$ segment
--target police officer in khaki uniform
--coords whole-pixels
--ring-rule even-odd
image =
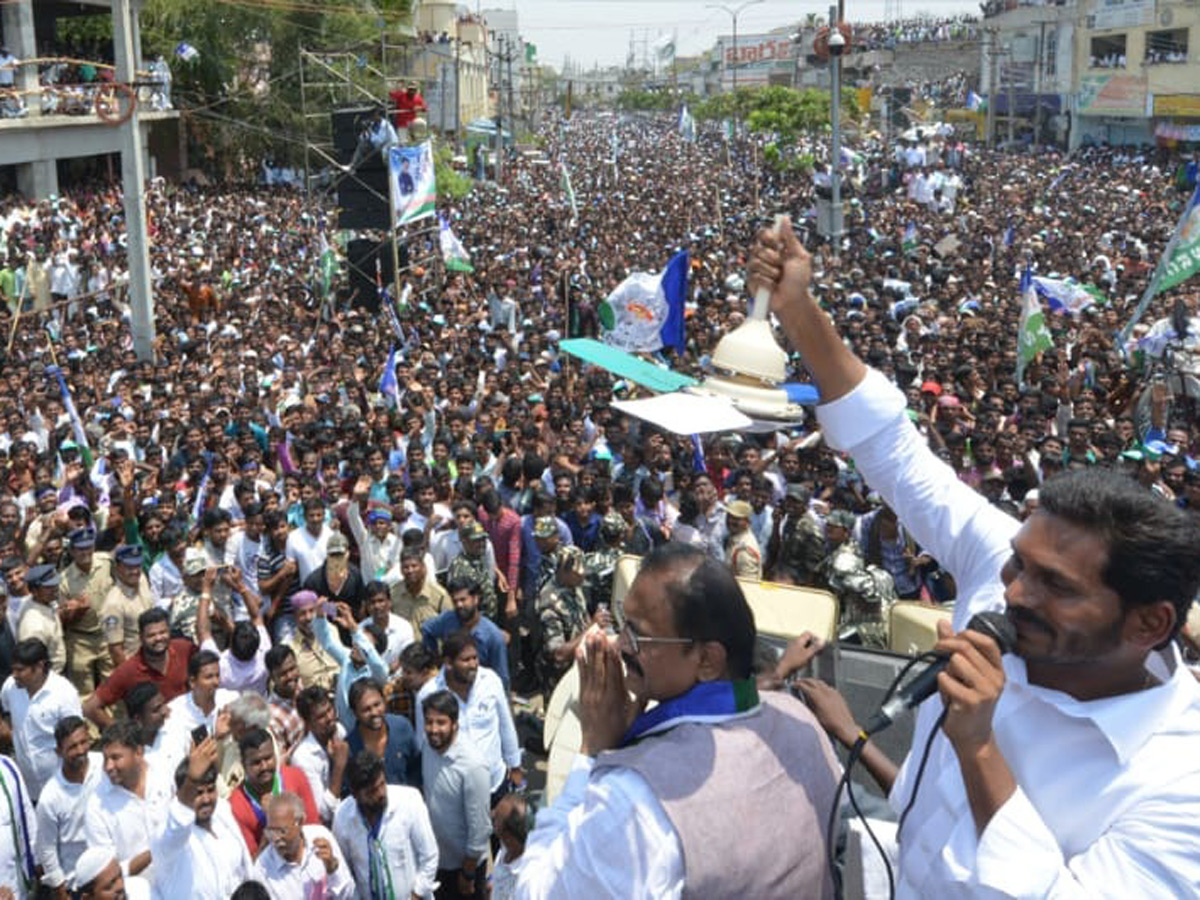
[[[148,581],[142,570],[142,549],[135,545],[122,545],[114,551],[114,582],[105,599],[100,614],[100,619],[105,641],[115,664],[118,665],[140,648],[140,636],[137,622],[141,613],[155,606]]]
[[[750,526],[750,520],[754,510],[748,502],[741,500],[734,500],[725,504],[727,533],[726,560],[735,576],[761,582],[762,576],[762,559],[761,550]]]
[[[67,540],[71,562],[61,574],[59,586],[59,612],[63,625],[67,654],[67,676],[84,698],[93,692],[96,686],[110,674],[114,666],[100,624],[100,610],[112,585],[110,554],[95,551],[95,532],[92,528],[82,527],[69,532]]]
[[[44,643],[49,651],[51,670],[57,673],[63,673],[66,663],[66,650],[63,630],[54,606],[58,593],[60,577],[52,564],[41,564],[29,569],[25,581],[31,592],[31,600],[24,605],[18,626],[17,639],[21,641],[35,637]]]

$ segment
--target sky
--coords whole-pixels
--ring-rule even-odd
[[[660,36],[676,33],[678,55],[693,55],[712,46],[719,34],[731,34],[730,14],[707,6],[705,0],[491,0],[466,0],[466,5],[474,9],[502,8],[518,10],[520,31],[525,40],[537,45],[539,61],[561,70],[565,56],[584,66],[624,65],[629,48],[631,31],[638,43],[648,36],[650,46]],[[803,20],[810,11],[826,16],[830,4],[819,0],[766,0],[743,9],[738,18],[738,34],[758,33]],[[933,15],[979,14],[979,0],[896,0],[895,4],[906,18],[924,12]],[[853,0],[845,5],[848,21],[883,21],[885,13],[885,0]],[[733,10],[740,4],[730,0],[724,4]]]

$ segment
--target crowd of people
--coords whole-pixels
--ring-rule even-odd
[[[21,60],[6,47],[0,46],[0,118],[23,118],[32,112],[43,115],[93,115],[96,111],[98,95],[115,82],[115,69],[110,48],[103,51],[95,42],[76,46],[65,44],[44,48],[42,57],[36,60]],[[172,108],[171,93],[172,74],[168,62],[160,55],[145,64],[138,93],[149,109],[159,111]],[[33,92],[19,89],[17,75],[19,69],[33,66],[37,73],[37,91]]]
[[[970,41],[978,39],[980,31],[979,17],[965,14],[951,17],[920,17],[875,23],[854,23],[853,28],[853,44],[855,49],[872,50],[892,49],[901,44],[959,41]]]
[[[1038,508],[1042,484],[1065,470],[1111,467],[1184,510],[1200,504],[1200,432],[1192,403],[1152,377],[1151,354],[1114,344],[1166,243],[1195,176],[1195,163],[1162,147],[1004,156],[938,131],[900,146],[864,139],[844,237],[835,247],[817,235],[811,182],[755,165],[762,151],[706,130],[691,144],[665,118],[573,118],[545,129],[542,150],[572,174],[574,200],[563,195],[560,168],[514,154],[503,187],[486,183],[440,209],[470,254],[474,273],[409,269],[391,321],[320,287],[319,261],[331,214],[286,189],[146,187],[157,326],[152,362],[133,353],[120,191],[99,184],[40,201],[0,200],[4,321],[2,429],[0,699],[13,758],[0,758],[0,781],[11,800],[0,821],[0,894],[107,897],[117,880],[204,897],[336,897],[471,896],[492,895],[550,896],[570,883],[569,807],[543,809],[532,837],[519,706],[553,686],[587,647],[595,668],[618,631],[626,665],[656,641],[695,642],[660,629],[667,616],[643,587],[622,607],[610,607],[614,566],[623,553],[655,557],[654,584],[689,572],[724,596],[739,592],[728,574],[831,590],[841,602],[840,638],[876,647],[886,643],[886,609],[898,597],[939,604],[955,600],[959,575],[857,462],[845,422],[830,442],[816,420],[764,434],[671,435],[619,414],[611,404],[638,389],[559,354],[559,339],[602,332],[602,300],[630,271],[659,271],[678,247],[690,250],[686,350],[669,360],[677,371],[700,375],[719,338],[745,319],[749,252],[774,211],[788,211],[811,254],[811,290],[848,347],[903,391],[903,415],[972,498],[1021,520]],[[1053,346],[1018,373],[1018,280],[1024,268],[1092,285],[1102,299],[1076,315],[1049,318]],[[804,802],[822,826],[836,774],[829,747],[816,748],[795,728],[820,787]],[[682,864],[700,834],[683,831],[678,855],[653,861],[668,895]],[[611,728],[585,731],[592,755],[621,749]],[[608,860],[613,895],[630,896],[627,866]],[[720,658],[705,670],[753,676],[751,661]],[[435,254],[434,235],[413,233],[410,258]],[[1144,321],[1163,320],[1182,291],[1157,300]],[[957,34],[969,21],[922,24],[927,34]],[[820,853],[795,869],[825,884]],[[742,891],[707,868],[715,891]],[[585,778],[563,796],[583,804]],[[792,727],[801,715],[769,704]]]

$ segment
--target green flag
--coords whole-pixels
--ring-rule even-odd
[[[1180,220],[1173,245],[1165,252],[1153,282],[1155,294],[1169,289],[1183,282],[1200,270],[1200,185],[1198,185]]]
[[[322,297],[327,298],[331,294],[333,280],[338,270],[338,263],[336,254],[328,242],[323,229],[320,234],[319,266],[321,281]]]
[[[1019,325],[1018,340],[1017,381],[1021,382],[1026,367],[1037,355],[1053,346],[1051,336],[1045,320],[1045,316],[1033,284],[1031,272],[1026,268],[1021,280],[1021,301],[1022,305]]]
[[[564,160],[561,164],[562,182],[562,186],[568,200],[572,213],[573,219],[578,220],[578,213],[575,194],[571,182],[569,171]]]
[[[1200,271],[1200,183],[1198,183],[1177,225],[1175,232],[1167,246],[1151,280],[1131,319],[1120,334],[1119,340],[1122,345],[1128,341],[1135,325],[1157,294],[1176,286]]]
[[[525,60],[527,64],[532,64],[536,63],[537,53],[537,46],[526,42],[525,49]]]

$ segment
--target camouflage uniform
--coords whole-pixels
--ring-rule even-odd
[[[448,572],[447,584],[451,584],[458,579],[465,579],[474,582],[478,587],[481,613],[492,621],[496,621],[498,609],[494,574],[489,565],[485,556],[474,558],[462,553],[451,562]]]
[[[546,586],[553,583],[561,555],[564,548],[560,546],[553,551],[542,554],[539,564],[536,586],[539,599]]]
[[[807,511],[801,516],[788,518],[781,529],[778,568],[784,570],[800,585],[812,585],[818,581],[818,570],[825,556],[825,541],[821,526],[812,511]]]
[[[590,552],[584,555],[584,565],[585,579],[583,588],[587,598],[587,609],[593,613],[600,603],[611,603],[615,567],[622,554],[621,548],[602,548]]]
[[[879,567],[866,564],[858,544],[851,538],[832,551],[819,567],[820,578],[838,599],[840,608],[839,632],[855,629],[865,646],[887,648],[887,615],[896,597],[891,575]]]
[[[582,589],[563,586],[554,581],[543,589],[538,599],[538,612],[542,633],[542,651],[544,671],[543,682],[549,690],[569,668],[572,662],[558,663],[553,656],[554,651],[573,640],[587,628],[590,621],[587,611],[586,599]]]

